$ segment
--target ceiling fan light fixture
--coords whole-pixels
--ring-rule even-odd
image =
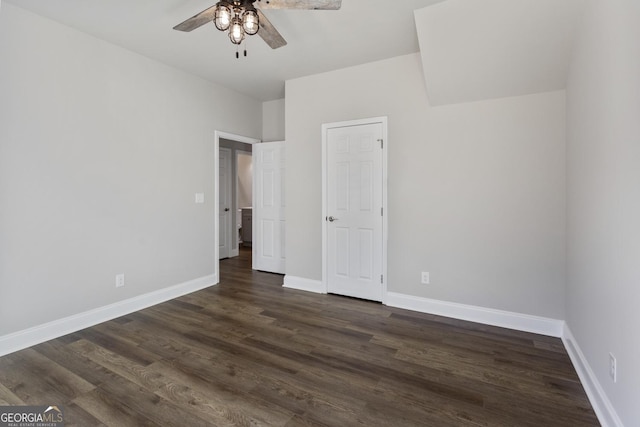
[[[258,32],[259,28],[259,18],[257,12],[254,10],[246,10],[242,16],[242,21],[244,32],[249,35],[254,35]]]
[[[269,20],[260,10],[263,9],[339,10],[343,0],[218,0],[215,4],[188,19],[173,27],[176,31],[189,32],[202,26],[209,22],[213,23],[217,29],[228,34],[231,42],[237,46],[248,36],[259,34],[265,43],[274,50],[287,45],[286,41]]]
[[[217,29],[221,31],[226,31],[230,26],[232,18],[232,14],[231,9],[224,4],[220,2],[216,6],[214,18],[214,23]]]
[[[236,16],[232,20],[231,24],[229,28],[229,37],[232,43],[237,45],[241,44],[245,36],[245,32],[243,28],[242,22],[240,18]]]

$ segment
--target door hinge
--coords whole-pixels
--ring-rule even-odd
[[[383,139],[378,139],[378,142],[380,142],[380,146],[382,150],[383,147]]]
[[[383,216],[384,212],[383,214],[383,209],[385,208],[381,207],[381,216]]]
[[[380,283],[383,284],[384,283],[383,280],[383,275],[381,275],[380,279]]]

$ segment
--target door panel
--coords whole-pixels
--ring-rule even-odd
[[[285,274],[285,231],[286,227],[284,193],[284,142],[257,143],[253,147],[253,153],[255,184],[254,198],[255,198],[254,220],[256,234],[260,240],[253,247],[253,269]]]
[[[274,251],[275,235],[275,231],[274,220],[261,220],[261,226],[259,227],[261,231],[262,256],[272,259],[275,256]]]
[[[382,301],[382,277],[383,227],[382,211],[383,201],[383,159],[381,143],[383,129],[381,123],[354,126],[328,128],[326,138],[327,160],[326,168],[327,248],[327,286],[329,292],[378,301]]]

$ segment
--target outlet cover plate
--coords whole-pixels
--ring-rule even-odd
[[[424,284],[430,284],[430,276],[429,272],[422,272],[421,275],[421,283]]]

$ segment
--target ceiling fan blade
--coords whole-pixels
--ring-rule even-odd
[[[303,9],[326,10],[336,10],[341,8],[342,0],[256,0],[254,5],[262,9]]]
[[[261,11],[262,10],[256,9],[259,16],[259,21],[260,27],[258,33],[261,37],[272,49],[276,49],[285,46],[287,43],[285,39],[282,36],[275,28],[272,24]]]
[[[215,5],[208,8],[194,16],[175,26],[172,29],[187,32],[189,32],[213,20],[215,12]]]

